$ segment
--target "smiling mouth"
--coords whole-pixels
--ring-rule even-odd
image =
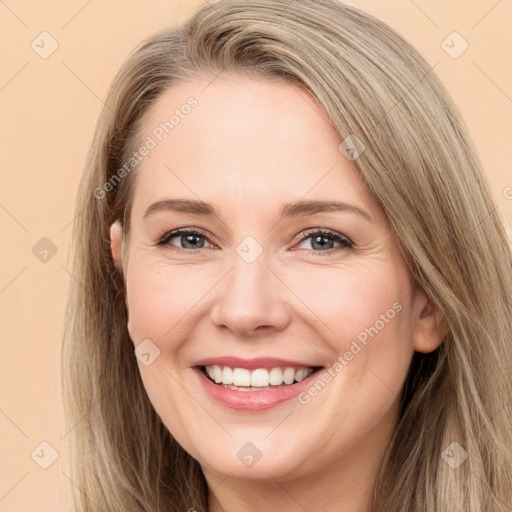
[[[269,369],[263,368],[258,368],[251,370],[244,368],[233,368],[228,366],[212,365],[200,366],[201,371],[210,381],[219,386],[228,389],[238,391],[267,391],[292,386],[304,380],[320,370],[323,367],[277,367]]]

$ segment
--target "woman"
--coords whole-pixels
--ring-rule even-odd
[[[512,258],[477,157],[462,120],[435,74],[414,49],[386,25],[361,11],[333,1],[224,0],[201,9],[181,27],[152,36],[134,52],[116,77],[100,119],[79,193],[74,238],[74,275],[81,284],[71,286],[63,354],[65,405],[71,430],[72,479],[76,486],[76,510],[217,511],[272,510],[475,512],[512,510],[511,367]]]

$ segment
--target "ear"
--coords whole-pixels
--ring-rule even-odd
[[[115,268],[116,268],[123,278],[123,273],[121,256],[122,250],[122,242],[123,230],[120,221],[116,220],[110,227],[110,244],[112,256]]]
[[[110,227],[110,245],[112,257],[114,265],[120,276],[122,282],[124,299],[127,313],[127,329],[130,334],[131,332],[131,317],[128,313],[127,288],[123,269],[122,256],[125,248],[126,241],[123,241],[123,229],[120,220],[116,220]],[[127,261],[125,257],[125,262]]]
[[[448,326],[445,318],[437,304],[433,302],[419,285],[415,292],[415,298],[413,302],[414,314],[414,350],[423,353],[429,353],[437,349],[441,344],[448,330]]]

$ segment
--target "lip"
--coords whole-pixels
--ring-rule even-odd
[[[208,366],[212,365],[227,366],[233,368],[244,368],[249,370],[253,370],[259,368],[270,369],[278,367],[308,368],[322,366],[318,364],[305,363],[294,361],[276,358],[260,357],[247,359],[231,356],[226,356],[224,357],[217,357],[207,358],[194,362],[189,366]]]
[[[323,369],[320,368],[305,379],[300,382],[280,387],[273,390],[261,391],[237,391],[226,388],[211,381],[202,370],[201,365],[193,368],[201,384],[210,397],[218,403],[226,407],[237,411],[257,413],[274,408],[296,397],[310,386],[313,380],[318,379],[318,373]],[[276,365],[271,367],[280,366],[296,366],[288,361],[285,365]],[[276,360],[272,360],[273,365]],[[305,365],[296,365],[300,367]],[[261,368],[265,366],[258,366]]]

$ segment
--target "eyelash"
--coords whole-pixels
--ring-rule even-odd
[[[298,242],[300,243],[314,235],[319,235],[330,238],[343,245],[341,247],[329,249],[325,251],[307,250],[307,254],[311,254],[315,256],[322,256],[331,254],[338,251],[352,249],[354,244],[352,242],[349,238],[335,231],[321,228],[316,228],[303,234]],[[160,246],[170,246],[169,241],[173,238],[179,235],[198,235],[208,240],[207,236],[199,230],[181,228],[164,234],[155,245]],[[179,253],[191,253],[200,251],[202,249],[206,249],[206,247],[202,247],[198,249],[190,249],[171,246],[173,251],[174,249]]]

